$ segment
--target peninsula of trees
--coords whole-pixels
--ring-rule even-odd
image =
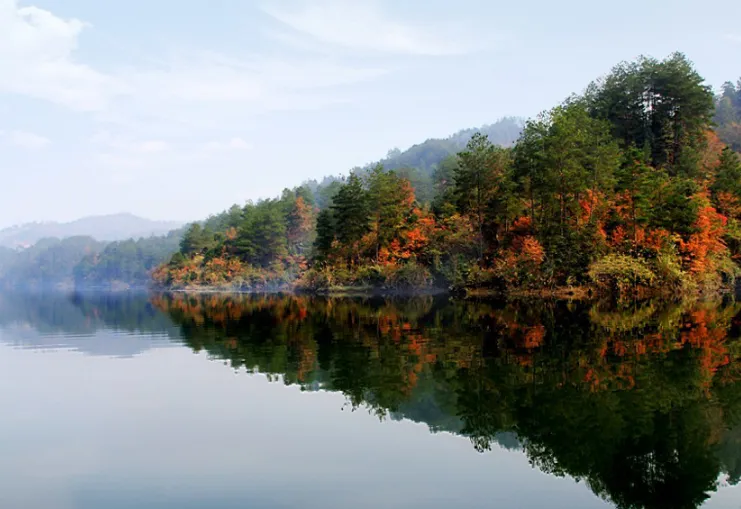
[[[238,206],[186,230],[178,253],[152,273],[155,283],[163,288],[212,288],[242,290],[293,288],[320,292],[338,289],[417,290],[434,288],[536,291],[561,287],[583,286],[618,293],[659,290],[663,292],[714,291],[730,284],[739,272],[737,261],[741,253],[741,163],[736,152],[741,145],[741,85],[726,84],[718,98],[683,54],[674,54],[663,60],[643,58],[616,66],[610,74],[590,84],[582,95],[576,95],[525,124],[517,142],[510,146],[497,146],[483,133],[475,133],[461,151],[430,166],[427,173],[379,165],[354,171],[348,178],[286,190],[281,197]]]

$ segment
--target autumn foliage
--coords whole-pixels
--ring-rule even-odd
[[[741,259],[741,161],[713,129],[714,98],[688,60],[678,53],[662,61],[646,58],[616,67],[615,72],[592,84],[583,96],[575,97],[528,122],[514,148],[495,147],[482,133],[473,134],[464,150],[439,165],[432,174],[438,194],[431,200],[419,200],[414,186],[403,171],[389,171],[379,165],[359,169],[326,189],[302,187],[284,191],[282,197],[230,209],[205,226],[193,225],[184,238],[180,253],[153,274],[158,285],[174,287],[209,286],[245,289],[296,288],[311,291],[359,289],[383,291],[474,288],[506,292],[544,290],[580,286],[622,294],[679,293],[718,290],[731,284],[738,271],[735,261]],[[681,113],[665,108],[666,104],[681,104]]]

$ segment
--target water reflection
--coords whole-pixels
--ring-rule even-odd
[[[6,294],[0,293],[0,340],[24,348],[55,349],[72,349],[91,355],[99,355],[115,357],[130,357],[155,347],[175,346],[170,340],[177,335],[177,330],[169,317],[156,309],[145,294],[113,294],[67,295],[56,293],[40,293]]]
[[[14,300],[16,305],[27,309],[21,319],[40,329],[79,332],[105,326],[117,330],[163,334],[241,369],[267,374],[308,391],[319,389],[344,393],[352,409],[367,408],[381,419],[409,419],[426,424],[432,432],[447,431],[468,437],[476,450],[485,451],[495,444],[524,451],[533,465],[547,473],[584,480],[594,493],[620,508],[692,508],[700,506],[721,482],[736,484],[741,477],[741,307],[733,302],[676,303],[646,302],[618,308],[605,304],[552,302],[488,303],[427,297],[408,300],[325,299],[298,296],[174,295],[143,297],[79,296],[38,302]],[[71,306],[79,318],[72,320],[65,306]],[[0,325],[7,325],[10,318],[1,312]]]

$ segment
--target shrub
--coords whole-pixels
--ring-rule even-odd
[[[380,287],[386,282],[388,270],[384,270],[384,267],[377,265],[366,265],[360,267],[357,271],[355,278],[358,284],[376,287]]]
[[[401,289],[418,288],[427,288],[431,286],[433,279],[429,270],[425,267],[414,262],[409,262],[404,264],[389,274],[387,281],[389,287]]]
[[[657,279],[655,275],[643,260],[620,254],[610,254],[591,264],[588,271],[589,278],[598,286],[615,291],[620,294],[626,293],[630,289],[638,287],[651,287]]]
[[[682,270],[681,261],[678,255],[673,252],[662,252],[656,258],[653,265],[657,279],[656,283],[663,288],[677,292],[690,289],[694,283],[691,278],[686,272]]]
[[[503,278],[503,274],[501,274],[501,270],[489,269],[482,268],[478,265],[475,265],[470,268],[466,281],[466,286],[472,288],[488,288],[501,285]]]

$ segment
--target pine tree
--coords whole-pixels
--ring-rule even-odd
[[[675,53],[662,61],[643,57],[636,62],[619,64],[607,77],[588,87],[587,97],[592,115],[609,121],[616,137],[621,140],[623,147],[649,147],[651,156],[648,164],[657,168],[666,166],[671,174],[683,173],[690,177],[693,171],[692,154],[700,150],[705,140],[705,132],[710,123],[714,110],[714,99],[710,87],[703,84],[703,79],[695,70],[691,62],[681,53]]]
[[[479,253],[479,258],[483,258],[484,246],[484,228],[487,206],[494,193],[498,191],[507,169],[508,159],[506,151],[492,144],[486,135],[477,133],[472,136],[465,150],[458,155],[459,163],[454,172],[455,189],[459,210],[464,213],[470,214],[474,221],[478,233]]]
[[[400,231],[404,225],[406,216],[409,212],[415,200],[413,190],[409,181],[401,178],[394,171],[386,172],[380,164],[370,171],[368,178],[368,193],[370,220],[375,237],[375,256],[378,261],[380,249],[387,246],[398,237]]]
[[[729,193],[741,200],[741,160],[738,154],[726,146],[721,154],[714,182],[710,188],[716,195],[724,192]]]
[[[359,250],[358,243],[369,230],[369,220],[368,195],[358,175],[353,173],[339,190],[333,201],[332,209],[337,227],[337,237],[341,244],[348,249],[348,261],[359,260]]]
[[[315,258],[320,261],[325,261],[331,252],[332,245],[336,238],[334,217],[331,209],[322,209],[317,216],[316,229],[316,238],[314,244],[315,254]]]

